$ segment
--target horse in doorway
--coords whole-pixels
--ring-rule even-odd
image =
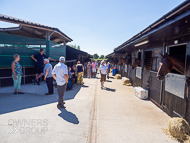
[[[119,65],[123,63],[126,64],[127,64],[127,58],[119,58],[119,62],[118,63]]]
[[[166,53],[165,55],[159,54],[163,57],[162,58],[159,64],[159,69],[157,73],[157,79],[159,80],[163,80],[168,73],[173,69],[177,71],[182,74],[185,74],[185,62],[179,58],[176,58],[172,56],[170,56]]]
[[[132,69],[133,71],[136,67],[141,65],[141,60],[137,58],[135,58],[135,60],[132,64]]]

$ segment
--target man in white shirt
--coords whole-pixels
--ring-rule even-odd
[[[65,56],[64,58],[63,56],[59,58],[59,63],[55,65],[54,70],[53,68],[52,75],[55,80],[56,80],[57,86],[58,98],[58,102],[57,107],[60,108],[67,108],[64,106],[65,102],[63,101],[63,97],[67,87],[68,79],[68,71],[67,66],[63,63],[65,63]]]
[[[99,69],[101,77],[100,81],[101,83],[101,88],[102,90],[104,86],[104,82],[106,81],[106,76],[108,72],[107,66],[103,65],[105,64],[105,61],[102,61]]]

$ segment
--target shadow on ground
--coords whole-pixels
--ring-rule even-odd
[[[114,77],[110,77],[108,78],[114,79]]]
[[[106,86],[105,90],[109,91],[114,92],[117,90],[115,89],[107,88]]]
[[[53,103],[57,102],[58,98],[57,94],[49,95],[48,96],[46,95],[39,94],[36,92],[37,93],[32,93],[18,94],[14,95],[13,93],[0,93],[0,114],[3,114],[7,113],[24,109],[31,108],[44,105]],[[68,91],[66,91],[64,96],[64,100],[67,100],[74,99],[77,94],[80,90],[82,88],[88,88],[88,86],[84,85],[76,85],[78,86],[74,87],[74,90]]]
[[[77,119],[76,115],[70,112],[65,109],[58,109],[62,112],[61,113],[57,115],[59,116],[65,120],[65,121],[75,124],[79,124],[78,117]]]

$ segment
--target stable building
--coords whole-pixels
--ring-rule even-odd
[[[118,56],[118,61],[122,58],[126,60],[124,70],[125,76],[130,78],[134,86],[140,86],[149,90],[149,99],[155,103],[159,107],[169,115],[172,117],[181,117],[186,119],[190,124],[190,58],[190,1],[186,0],[178,6],[176,7],[139,33],[119,46],[114,49],[114,54],[125,54],[125,56]],[[162,80],[158,80],[158,73],[160,65],[160,61],[164,59],[159,55],[162,54],[166,57],[170,56],[170,57],[177,59],[181,61],[181,65],[176,62],[172,61],[172,64],[181,66],[184,65],[184,72],[179,72],[179,70],[171,70]],[[107,57],[112,58],[113,53]]]
[[[70,66],[71,67],[77,63],[77,61],[80,61],[84,66],[84,63],[89,62],[92,60],[89,58],[93,58],[93,56],[89,54],[88,53],[74,48],[67,45],[66,46],[66,58],[67,56],[66,61],[67,66]]]
[[[35,77],[34,62],[30,57],[33,54],[39,53],[39,49],[44,49],[45,54],[49,57],[54,58],[52,59],[58,60],[60,56],[65,56],[67,60],[66,53],[66,45],[67,43],[72,41],[72,39],[70,38],[65,34],[57,28],[48,26],[33,22],[5,15],[0,14],[0,20],[6,22],[12,23],[15,24],[19,24],[19,26],[17,27],[4,28],[0,28],[0,59],[1,63],[0,64],[0,87],[13,85],[11,66],[11,64],[13,60],[13,55],[15,54],[19,54],[21,58],[20,62],[23,67],[23,69],[22,84],[29,83],[31,83],[33,78]],[[57,63],[55,62],[50,63],[54,65]]]

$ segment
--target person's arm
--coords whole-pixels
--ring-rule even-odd
[[[76,74],[78,70],[78,65],[76,65]]]
[[[52,74],[52,76],[54,79],[55,81],[56,79],[56,78],[55,74]]]
[[[51,58],[49,56],[48,59],[53,61],[55,62],[57,61]]]
[[[46,71],[44,78],[45,81],[46,79],[46,78],[49,72],[49,69],[44,70]]]
[[[29,56],[36,62],[37,62],[37,59],[34,58],[34,55]]]
[[[15,72],[15,62],[12,62],[11,68],[12,66],[12,72],[14,76],[14,79],[17,80],[17,78]]]
[[[55,66],[52,72],[52,76],[54,79],[55,81],[56,79],[56,74],[55,76],[56,72],[55,71],[56,67],[57,66]]]
[[[84,72],[84,65],[83,67],[83,74]]]
[[[67,74],[64,74],[64,75],[66,82],[67,84],[68,82],[68,80],[69,78]]]

